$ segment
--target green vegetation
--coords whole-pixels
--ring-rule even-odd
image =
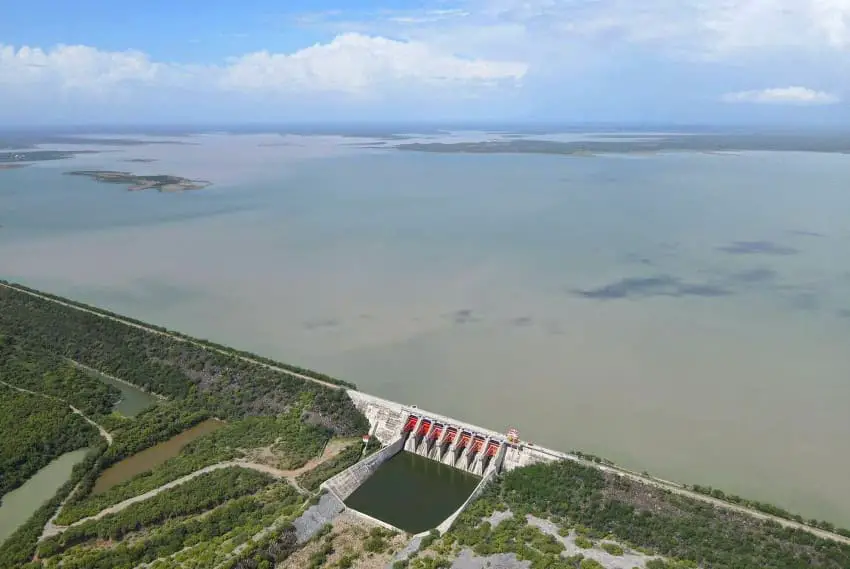
[[[105,508],[134,496],[139,495],[210,465],[243,456],[243,450],[270,445],[279,440],[287,440],[286,449],[293,454],[283,456],[281,461],[285,467],[298,468],[319,453],[328,440],[329,434],[327,430],[302,423],[299,419],[298,407],[289,413],[276,417],[251,417],[225,425],[220,429],[205,435],[188,444],[179,455],[148,471],[139,474],[99,494],[81,493],[64,508],[57,521],[66,525],[95,514]],[[144,417],[167,417],[175,413],[168,404],[149,409],[136,418],[150,425],[158,422]],[[136,437],[135,421],[123,420],[135,441]],[[115,447],[125,431],[118,431]],[[90,488],[95,483],[92,478]]]
[[[362,444],[354,442],[341,451],[337,456],[298,476],[297,481],[300,486],[306,490],[311,491],[316,491],[322,483],[354,464],[361,458],[361,455],[366,456],[376,451],[380,448],[380,443],[377,439],[373,438],[368,443],[364,454]]]
[[[189,568],[206,569],[228,561],[235,547],[248,541],[251,536],[280,519],[290,519],[299,512],[302,499],[293,488],[285,483],[275,483],[255,495],[236,498],[202,515],[168,521],[164,525],[133,534],[134,539],[122,541],[110,549],[84,543],[73,547],[61,554],[46,560],[48,567],[61,559],[63,569],[129,569],[141,563],[155,562],[155,569]]]
[[[285,524],[276,531],[267,536],[262,540],[251,544],[241,553],[230,561],[224,568],[228,569],[262,569],[275,567],[290,557],[298,548],[294,527],[290,524]],[[319,532],[313,539],[321,539],[330,533],[330,525],[326,525],[326,531]]]
[[[369,531],[368,535],[364,541],[364,550],[368,553],[382,553],[386,551],[389,546],[389,544],[386,539],[395,535],[395,532],[378,527],[374,527]]]
[[[207,182],[168,175],[136,175],[129,172],[98,170],[86,171],[70,171],[65,174],[79,176],[85,176],[99,182],[126,185],[131,190],[138,190],[155,189],[159,191],[173,191],[201,189],[211,184]]]
[[[172,519],[205,511],[228,500],[254,492],[271,483],[273,479],[269,475],[237,467],[231,467],[206,473],[144,501],[132,505],[118,513],[70,527],[62,534],[44,541],[39,548],[39,556],[51,557],[75,545],[94,539],[121,540],[129,531],[134,531]]]
[[[570,453],[581,459],[596,463],[597,464],[603,464],[613,466],[614,462],[608,459],[603,458],[596,455],[576,450],[574,450]]]
[[[31,476],[54,459],[67,452],[95,444],[98,438],[97,431],[76,414],[71,411],[67,404],[35,395],[20,392],[0,384],[0,470],[0,498],[9,491],[21,485]],[[6,368],[0,362],[0,373]]]
[[[114,443],[103,456],[100,466],[104,468],[153,445],[165,441],[210,417],[209,412],[198,409],[197,401],[189,400],[154,406],[143,411],[132,420],[120,420],[110,425],[114,439]]]
[[[0,568],[23,566],[31,560],[41,529],[73,487],[77,489],[60,512],[56,523],[69,524],[216,462],[251,456],[261,448],[272,456],[279,468],[299,468],[318,455],[333,436],[352,437],[367,431],[368,423],[344,392],[288,374],[283,365],[251,356],[255,363],[237,358],[233,350],[177,334],[172,336],[146,330],[4,287],[0,287],[0,360],[2,378],[19,387],[64,400],[90,415],[113,435],[114,443],[107,449],[103,443],[55,497],[3,545]],[[207,560],[226,564],[239,544],[258,551],[252,537],[271,525],[275,529],[259,541],[278,551],[270,542],[282,536],[279,528],[298,514],[306,500],[284,481],[265,490],[269,476],[237,467],[213,471],[105,518],[84,523],[42,543],[39,561],[30,565],[69,568],[130,567],[152,561],[156,567],[208,567]],[[2,388],[0,395],[3,482],[13,488],[55,454],[99,442],[98,433],[62,401]],[[212,416],[226,419],[227,425],[188,444],[176,458],[94,496],[90,493],[99,474],[110,465],[161,442]],[[169,399],[130,419],[110,411],[121,394],[82,366],[123,379]],[[323,473],[351,464],[359,457],[346,455]],[[319,380],[338,382],[320,374],[308,373]],[[20,426],[32,424],[20,438]]]
[[[503,552],[512,552],[532,562],[532,567],[570,568],[557,553],[561,543],[525,522],[525,513],[556,521],[563,528],[581,526],[588,539],[609,539],[665,557],[671,567],[699,566],[708,569],[844,569],[850,566],[850,546],[819,538],[805,531],[785,528],[774,522],[756,520],[750,516],[728,510],[715,508],[708,504],[570,461],[539,464],[511,471],[486,489],[483,495],[464,512],[446,538],[481,555]],[[493,528],[481,520],[496,511],[513,511],[515,516]]]
[[[624,549],[619,545],[615,543],[607,542],[603,542],[599,545],[603,550],[612,555],[618,556],[622,556],[624,553]]]
[[[15,336],[22,345],[40,345],[58,355],[66,357],[99,371],[121,378],[146,390],[176,399],[183,399],[193,395],[202,407],[218,417],[239,418],[249,415],[275,415],[288,410],[295,403],[305,397],[311,402],[304,417],[308,422],[330,428],[338,435],[359,435],[368,430],[368,423],[343,390],[336,390],[277,371],[170,336],[152,333],[120,322],[71,308],[4,287],[0,287],[0,333]]]
[[[0,279],[0,284],[11,285],[18,289],[36,294],[40,296],[60,302],[104,316],[115,318],[162,333],[168,334],[177,338],[190,341],[202,346],[215,350],[247,358],[261,363],[333,384],[352,389],[358,389],[354,383],[338,379],[316,371],[280,362],[242,350],[216,343],[209,340],[196,338],[184,334],[164,327],[151,324],[97,307],[34,289],[18,284],[13,284]]]
[[[37,346],[21,344],[15,336],[5,335],[0,327],[0,379],[14,386],[60,399],[75,407],[88,416],[93,418],[110,413],[114,405],[120,397],[119,390],[86,374],[67,361]]]
[[[84,518],[91,516],[108,507],[130,498],[144,493],[217,462],[224,457],[209,452],[205,449],[198,450],[190,448],[190,444],[180,455],[167,461],[161,466],[142,473],[101,493],[92,495],[81,492],[64,507],[57,519],[57,523],[67,525]],[[94,480],[91,476],[90,486],[94,486]]]
[[[59,513],[58,523],[69,524],[215,463],[242,457],[269,462],[282,469],[297,468],[319,455],[333,437],[358,437],[369,425],[344,392],[291,375],[287,370],[338,383],[330,378],[157,328],[154,332],[113,320],[0,286],[0,375],[11,384],[59,399],[52,399],[0,388],[0,491],[14,487],[52,456],[86,445],[98,445],[63,488],[0,548],[0,568],[129,569],[146,562],[150,569],[261,569],[283,564],[299,549],[292,521],[312,502],[284,481],[273,483],[269,476],[238,467],[216,469],[118,512],[73,526],[38,545],[38,561],[31,562],[41,530],[73,487],[78,489]],[[513,553],[536,569],[599,569],[598,563],[580,554],[566,556],[562,538],[576,531],[575,545],[590,548],[595,544],[612,555],[623,555],[625,548],[663,557],[646,563],[649,569],[845,569],[850,566],[850,547],[637,482],[573,461],[519,468],[496,479],[458,519],[451,532],[426,536],[412,560],[397,564],[412,569],[445,568],[461,548],[471,548],[476,554]],[[93,496],[90,491],[102,469],[212,417],[225,419],[228,424],[189,443],[177,457]],[[334,535],[329,525],[303,554],[303,565],[317,568],[357,566],[359,557],[392,553],[390,532],[378,528],[362,536],[363,552],[334,551]],[[119,393],[69,362],[76,362],[169,398],[131,419],[110,412]],[[298,477],[299,484],[310,491],[360,458],[362,446],[354,441],[334,458]],[[772,506],[731,497],[708,487],[695,490],[795,520],[799,518]],[[95,430],[69,408],[69,403],[93,417],[115,437],[108,450]],[[556,524],[553,536],[527,521],[527,513]],[[495,527],[483,520],[496,511],[510,511],[513,515]],[[601,465],[611,461],[582,453],[581,458]],[[107,316],[103,311],[60,300]],[[379,446],[376,440],[366,450],[371,453]]]
[[[850,529],[844,528],[837,528],[830,522],[813,519],[805,520],[802,515],[795,514],[772,504],[753,500],[749,500],[733,494],[728,494],[718,489],[707,486],[693,485],[691,489],[699,493],[710,496],[716,499],[721,500],[753,509],[782,518],[837,533],[846,537],[850,537]]]
[[[334,552],[333,541],[333,534],[329,534],[323,537],[323,542],[318,550],[311,555],[309,561],[308,569],[321,569],[327,560],[328,556]]]
[[[55,495],[44,503],[25,524],[18,528],[0,547],[0,569],[19,569],[26,566],[35,553],[38,540],[45,525],[65,498],[69,495],[81,479],[92,469],[100,455],[106,449],[106,442],[101,442],[98,447],[92,450],[83,461],[75,466],[69,480],[59,489]]]

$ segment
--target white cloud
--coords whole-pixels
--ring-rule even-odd
[[[647,46],[669,55],[713,59],[731,59],[744,52],[791,48],[797,49],[841,51],[850,49],[850,0],[483,0],[456,0],[454,10],[443,10],[437,19],[432,9],[398,11],[390,14],[377,13],[352,19],[338,13],[324,22],[333,29],[353,29],[429,40],[435,36],[448,45],[464,47],[471,28],[477,28],[478,45],[485,45],[481,38],[493,31],[493,49],[499,53],[504,46],[498,46],[506,26],[520,26],[525,32],[525,43],[544,47],[549,55],[552,45],[568,46],[577,41],[589,42],[603,48],[621,44]],[[528,45],[513,45],[518,49],[528,49]],[[576,49],[575,58],[585,54]]]
[[[403,86],[408,89],[425,86],[436,88],[464,85],[484,87],[520,81],[527,71],[527,65],[523,62],[462,58],[419,42],[393,40],[385,38],[351,33],[339,35],[328,44],[319,44],[288,54],[257,52],[233,58],[222,66],[196,66],[155,61],[140,51],[111,52],[99,50],[93,47],[60,45],[48,50],[30,47],[17,48],[0,44],[0,87],[21,91],[53,89],[61,93],[109,94],[122,88],[143,85],[162,87],[187,86],[254,92],[334,92],[348,94],[374,95]]]
[[[527,73],[527,64],[520,62],[461,58],[435,49],[422,42],[401,41],[352,33],[337,36],[331,43],[311,46],[290,54],[253,53],[232,60],[223,71],[221,84],[228,88],[242,90],[248,89],[282,91],[328,91],[355,94],[368,94],[372,88],[389,84],[444,86],[460,83],[491,85],[506,81],[517,82]]]
[[[840,99],[836,95],[822,91],[818,91],[798,86],[791,87],[744,91],[723,95],[723,101],[733,103],[778,104],[813,105],[822,105],[838,103]]]
[[[156,82],[166,70],[164,65],[152,62],[145,54],[137,51],[111,52],[101,51],[93,47],[60,45],[48,51],[39,48],[23,47],[16,49],[12,46],[0,44],[0,85],[22,86],[31,85],[51,86],[63,89],[82,89],[90,91],[98,91],[108,87],[127,82]]]

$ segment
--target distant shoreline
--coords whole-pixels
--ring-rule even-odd
[[[850,154],[850,140],[842,137],[827,137],[748,135],[705,135],[686,135],[654,136],[643,140],[627,141],[615,139],[558,141],[541,138],[515,138],[468,142],[419,142],[398,144],[391,148],[402,151],[442,153],[493,154],[533,154],[579,156],[614,154],[638,156],[678,152],[690,152],[708,154],[738,154],[742,152],[810,152],[840,154]]]

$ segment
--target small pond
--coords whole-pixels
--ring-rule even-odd
[[[216,419],[208,419],[167,440],[124,459],[103,471],[98,478],[92,491],[93,494],[101,493],[122,482],[151,469],[178,455],[185,446],[197,438],[221,428],[225,423]]]
[[[101,381],[118,389],[121,393],[121,397],[114,407],[114,410],[127,417],[134,417],[142,411],[158,402],[158,398],[129,383],[122,381],[101,373],[96,370],[82,366],[78,366],[94,377]]]

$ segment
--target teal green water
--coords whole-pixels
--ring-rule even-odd
[[[269,140],[248,136],[193,137],[194,145],[121,148],[59,164],[0,172],[0,276],[175,329],[356,381],[362,390],[502,431],[515,426],[523,439],[562,450],[581,449],[669,479],[709,485],[850,526],[850,495],[847,491],[850,383],[850,228],[849,155],[756,152],[730,156],[684,153],[635,158],[504,155],[445,155],[355,150],[332,141],[304,137],[291,146],[260,146]],[[161,161],[133,169],[213,180],[209,190],[174,195],[137,192],[61,175],[63,168],[127,168],[126,157],[153,157]]]
[[[121,398],[115,406],[114,410],[128,417],[134,417],[143,410],[157,403],[157,398],[135,387],[96,372],[95,376],[101,381],[115,387],[121,391]]]
[[[400,529],[414,534],[436,527],[465,502],[480,481],[479,477],[411,453],[402,451],[385,463],[352,494],[345,502],[349,507],[386,522]]]
[[[15,530],[29,518],[45,502],[52,497],[69,478],[75,465],[81,462],[85,457],[88,449],[80,449],[65,454],[57,458],[41,469],[21,486],[5,495],[0,506],[0,544],[13,534]]]

